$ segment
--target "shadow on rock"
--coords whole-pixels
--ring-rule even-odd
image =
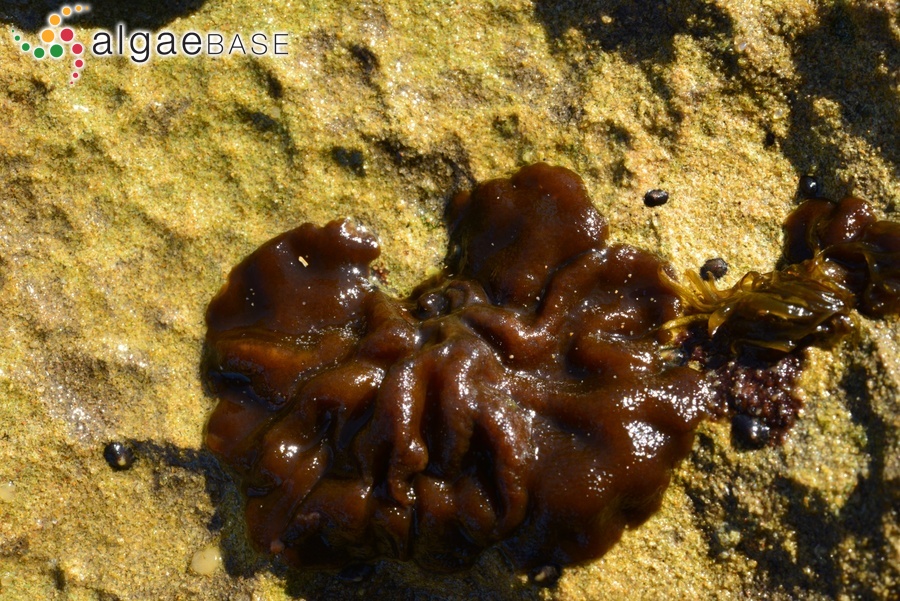
[[[117,0],[92,0],[84,3],[90,7],[90,11],[71,18],[68,22],[82,26],[112,29],[121,21],[129,31],[140,29],[158,30],[177,18],[188,16],[200,8],[207,0],[139,0],[128,2]],[[0,4],[0,19],[26,31],[34,32],[46,26],[49,14],[58,10],[63,4],[62,0],[2,0]]]
[[[733,23],[729,15],[716,5],[705,0],[686,0],[675,2],[635,2],[631,0],[534,0],[535,14],[542,23],[550,41],[561,46],[566,32],[572,28],[580,31],[588,45],[607,53],[615,53],[627,62],[637,65],[646,76],[657,96],[664,102],[672,122],[676,124],[682,122],[683,114],[672,102],[673,94],[671,87],[659,68],[676,61],[674,42],[676,36],[685,35],[693,37],[710,56],[712,61],[726,76],[732,77],[738,73],[737,59],[732,49]],[[661,131],[661,137],[675,139],[674,131]]]
[[[789,126],[784,139],[777,140],[768,123],[760,123],[768,132],[765,147],[773,147],[777,143],[799,173],[821,172],[827,178],[856,157],[844,155],[854,145],[844,140],[848,135],[863,142],[887,161],[895,174],[900,174],[900,146],[895,139],[900,127],[900,105],[897,101],[898,74],[900,70],[900,43],[895,35],[896,19],[890,8],[876,3],[829,2],[819,8],[815,25],[795,35],[785,35],[799,83],[788,74],[771,71],[767,65],[743,65],[735,48],[735,25],[729,13],[710,0],[678,0],[642,3],[625,0],[534,0],[535,13],[551,41],[563,52],[567,30],[579,30],[588,45],[603,53],[613,53],[642,69],[654,91],[667,108],[674,129],[656,133],[664,140],[675,141],[675,131],[683,116],[673,101],[673,92],[663,68],[675,61],[675,36],[691,36],[733,88],[733,93],[747,95],[761,108],[771,103],[773,89],[785,90],[790,107]],[[825,181],[827,189],[847,188],[850,182]]]
[[[843,504],[837,507],[819,490],[786,475],[776,474],[754,486],[757,491],[767,490],[772,503],[761,516],[758,502],[762,493],[739,493],[731,486],[710,488],[688,485],[687,490],[702,528],[706,533],[710,558],[736,553],[753,560],[757,566],[753,580],[764,590],[785,592],[792,598],[822,598],[891,599],[900,598],[900,571],[894,558],[894,544],[889,534],[898,521],[897,508],[900,504],[900,482],[886,477],[886,459],[891,450],[893,434],[874,406],[867,384],[872,377],[863,366],[851,365],[841,384],[853,420],[865,428],[868,465],[859,474],[856,485]],[[693,458],[694,463],[704,471],[722,471],[724,463],[711,439],[701,434]],[[739,473],[721,480],[740,480]]]
[[[844,156],[847,144],[835,139],[837,130],[863,140],[889,162],[894,174],[900,174],[900,146],[897,142],[897,133],[900,129],[900,104],[897,99],[898,74],[900,70],[900,44],[892,29],[890,9],[862,3],[851,5],[842,1],[820,9],[818,25],[803,33],[792,43],[793,59],[801,81],[800,85],[789,97],[792,107],[789,133],[783,145],[783,152],[801,173],[809,172],[819,165],[825,173],[846,163],[849,158]]]
[[[733,34],[733,26],[730,17],[715,4],[702,0],[685,0],[678,2],[653,2],[641,3],[628,0],[534,0],[535,11],[552,41],[560,40],[569,29],[578,29],[587,41],[603,51],[619,53],[627,62],[637,63],[648,61],[666,64],[675,60],[674,39],[676,35],[688,35],[701,41],[708,51],[712,51],[728,72],[735,73],[738,65],[722,48],[721,41],[730,41]]]

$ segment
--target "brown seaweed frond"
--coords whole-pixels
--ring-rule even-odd
[[[673,337],[685,332],[690,325],[705,321],[709,338],[722,337],[733,350],[744,345],[784,352],[813,343],[832,342],[849,330],[849,311],[855,305],[853,294],[825,274],[817,261],[813,260],[783,270],[762,274],[752,271],[746,274],[732,288],[720,290],[710,281],[701,279],[696,272],[685,272],[686,285],[676,281],[667,274],[661,276],[675,291],[681,299],[684,315],[666,323],[662,327]]]

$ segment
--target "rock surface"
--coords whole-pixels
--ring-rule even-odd
[[[660,512],[593,564],[566,571],[554,589],[534,588],[492,552],[469,573],[436,577],[409,565],[382,564],[360,574],[298,573],[252,554],[246,542],[238,494],[230,477],[200,445],[212,399],[201,388],[198,373],[206,306],[233,265],[266,240],[305,221],[321,223],[351,214],[381,237],[385,287],[404,293],[441,259],[447,240],[440,213],[451,193],[541,159],[580,172],[616,240],[656,251],[684,271],[719,256],[730,265],[723,287],[750,269],[769,270],[779,256],[782,220],[793,205],[800,175],[817,174],[830,198],[853,194],[871,201],[879,218],[895,219],[900,191],[900,3],[894,0],[677,0],[670,2],[495,0],[468,2],[249,2],[241,0],[116,4],[100,0],[75,28],[80,40],[122,21],[131,29],[290,33],[287,57],[156,58],[141,66],[124,57],[88,57],[79,82],[69,86],[69,64],[23,53],[11,29],[33,40],[55,2],[0,4],[0,115],[0,376],[0,595],[4,599],[344,599],[352,593],[402,599],[898,598],[900,582],[900,326],[860,318],[858,333],[834,351],[811,350],[802,383],[807,410],[783,447],[741,452],[731,449],[727,424],[708,424],[677,473]],[[137,458],[130,470],[112,471],[102,453],[109,441],[129,442]],[[225,568],[204,576],[189,568],[196,552],[220,547]],[[667,204],[649,209],[642,199],[651,188],[669,192]]]

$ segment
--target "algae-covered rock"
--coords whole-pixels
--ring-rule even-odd
[[[381,285],[402,294],[440,263],[447,240],[441,212],[453,193],[541,159],[580,172],[614,239],[653,250],[684,271],[720,256],[730,267],[719,286],[730,286],[747,270],[769,271],[780,257],[782,221],[793,205],[800,175],[817,174],[830,198],[853,194],[871,201],[880,219],[895,219],[900,191],[900,4],[894,0],[674,0],[669,2],[510,0],[415,2],[247,2],[243,0],[121,3],[103,0],[65,21],[82,44],[109,30],[208,34],[285,33],[285,54],[153,57],[142,65],[125,56],[96,56],[88,48],[78,69],[70,42],[60,59],[33,54],[50,15],[62,9],[54,2],[3,2],[0,14],[0,331],[0,596],[4,599],[345,599],[353,595],[406,599],[898,598],[900,591],[900,333],[897,320],[858,320],[857,332],[835,349],[809,351],[800,387],[806,410],[783,446],[747,452],[731,448],[727,423],[707,423],[698,435],[692,456],[678,468],[661,511],[598,561],[565,571],[555,588],[539,588],[513,572],[499,552],[488,552],[471,571],[442,576],[387,562],[345,574],[294,572],[248,548],[239,493],[230,475],[202,446],[204,422],[215,401],[201,387],[199,373],[206,307],[232,266],[266,240],[301,223],[353,216],[381,238]],[[112,470],[103,455],[111,440],[128,445],[137,458],[129,470]],[[650,209],[642,200],[650,188],[669,192],[667,204]],[[220,549],[223,565],[198,561]]]

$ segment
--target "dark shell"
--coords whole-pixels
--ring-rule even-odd
[[[824,191],[824,185],[819,177],[811,175],[805,175],[800,178],[798,185],[798,196],[803,199],[809,199],[821,197]]]
[[[706,261],[701,267],[699,272],[702,279],[707,280],[711,278],[718,280],[725,276],[728,270],[728,264],[723,258],[714,258]]]
[[[119,442],[110,442],[105,447],[103,452],[104,458],[112,469],[118,471],[123,471],[131,468],[135,460],[135,454],[131,447],[125,443]]]
[[[660,189],[653,189],[645,193],[643,200],[644,204],[648,207],[657,207],[666,204],[669,199],[669,193]]]
[[[751,449],[756,449],[764,447],[768,442],[770,438],[770,428],[761,420],[757,418],[743,414],[737,414],[732,417],[731,428],[732,441],[735,446]]]

